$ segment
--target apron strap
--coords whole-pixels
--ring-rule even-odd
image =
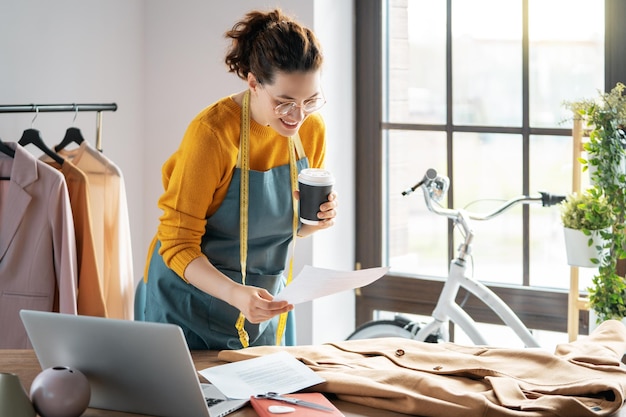
[[[288,269],[288,273],[286,281],[286,285],[289,285],[293,279],[293,270],[294,258],[299,222],[298,200],[295,199],[295,192],[297,189],[298,178],[297,180],[298,173],[296,163],[296,156],[295,154],[297,146],[292,137],[289,138],[290,168],[292,203],[293,212],[292,231],[292,249]],[[276,345],[280,347],[285,330],[288,317],[288,313],[282,313],[279,318],[276,335]],[[296,133],[297,142],[302,147],[299,136]],[[300,154],[302,157],[303,153]]]

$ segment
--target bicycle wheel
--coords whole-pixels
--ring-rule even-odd
[[[388,337],[401,337],[410,339],[414,339],[416,334],[420,329],[420,324],[401,315],[396,315],[393,320],[375,320],[365,323],[357,328],[346,340],[353,340]],[[425,342],[432,343],[437,343],[442,340],[441,336],[438,332],[427,335]]]
[[[374,320],[366,323],[357,328],[353,333],[348,336],[347,340],[355,340],[388,337],[396,337],[411,338],[414,336],[411,332],[404,328],[405,323],[395,320]]]

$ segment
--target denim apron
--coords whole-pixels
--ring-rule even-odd
[[[204,350],[239,349],[243,346],[235,325],[240,313],[238,309],[219,299],[209,295],[187,283],[165,265],[159,253],[160,242],[157,242],[151,257],[146,286],[146,300],[144,320],[177,324],[181,327],[190,349]],[[290,165],[286,164],[263,172],[249,170],[247,262],[245,284],[265,288],[275,296],[286,284],[284,272],[293,235],[293,204]],[[240,256],[240,192],[242,168],[236,167],[224,200],[216,212],[207,219],[205,231],[201,241],[201,250],[215,267],[234,281],[242,283]],[[275,345],[279,316],[268,321],[257,324],[245,322],[244,328],[248,335],[250,346]],[[308,160],[304,155],[299,136],[293,138],[300,159],[296,161],[297,172],[309,166]]]

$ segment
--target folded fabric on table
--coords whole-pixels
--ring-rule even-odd
[[[558,416],[566,417],[609,416],[622,407],[626,394],[626,367],[620,362],[626,350],[626,329],[620,321],[610,320],[604,322],[590,335],[573,342],[559,345],[553,353],[538,349],[518,349],[477,346],[464,346],[452,343],[425,343],[403,338],[387,338],[345,341],[320,345],[290,346],[260,346],[237,350],[224,350],[219,353],[218,358],[230,362],[242,360],[285,350],[317,372],[326,382],[313,387],[312,390],[336,394],[342,400],[377,408],[414,415],[439,417],[470,416],[514,416],[535,417]]]

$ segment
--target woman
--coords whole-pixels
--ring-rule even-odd
[[[190,123],[179,148],[165,163],[162,170],[165,191],[159,200],[159,206],[163,211],[146,267],[146,293],[145,320],[181,325],[190,349],[236,349],[248,346],[284,343],[285,318],[294,307],[285,301],[275,302],[272,297],[286,284],[284,272],[290,243],[296,236],[303,237],[334,225],[336,198],[334,192],[320,208],[318,226],[299,224],[297,213],[297,172],[307,167],[323,167],[325,154],[325,129],[321,116],[315,112],[326,103],[320,85],[322,56],[319,44],[313,33],[277,10],[266,12],[252,11],[225,34],[232,42],[225,59],[230,71],[247,82],[247,90],[219,100],[205,109]]]

